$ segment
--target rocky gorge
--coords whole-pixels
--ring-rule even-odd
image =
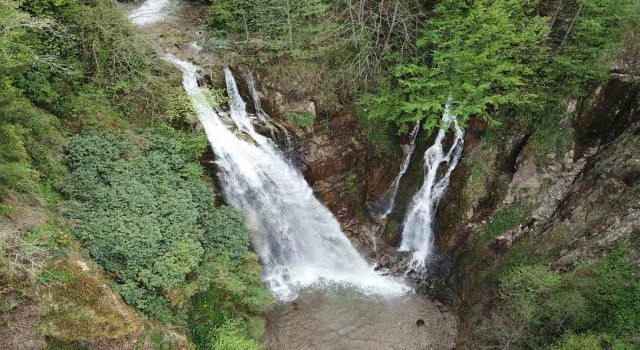
[[[518,242],[543,240],[545,244],[536,244],[531,254],[550,257],[549,266],[556,271],[570,271],[578,262],[598,260],[620,244],[622,237],[638,236],[638,187],[639,169],[638,124],[640,117],[640,97],[637,58],[622,55],[607,84],[591,87],[583,99],[565,101],[566,112],[557,125],[552,126],[555,135],[551,145],[540,145],[531,133],[508,132],[499,135],[487,134],[488,125],[481,119],[472,119],[467,126],[462,159],[452,175],[451,184],[439,207],[437,226],[438,257],[431,262],[427,273],[409,273],[419,293],[425,294],[459,316],[458,345],[473,344],[473,325],[483,321],[495,300],[492,294],[497,286],[478,280],[499,272],[510,249]],[[238,58],[244,54],[227,47],[213,48],[217,54],[193,52],[190,58],[202,66],[205,79],[214,88],[220,79],[219,65],[223,63],[235,65],[234,72],[239,76],[253,75],[262,108],[278,125],[264,128],[262,133],[278,141],[292,163],[301,170],[317,197],[331,210],[354,245],[382,267],[399,273],[405,269],[407,256],[396,251],[400,238],[401,224],[411,197],[422,184],[423,154],[433,141],[433,135],[422,131],[417,135],[416,148],[405,176],[401,178],[395,209],[386,220],[379,221],[369,207],[384,195],[399,169],[402,147],[395,147],[395,157],[381,158],[369,147],[355,112],[341,105],[338,91],[324,90],[323,76],[312,67],[290,67]],[[188,8],[176,27],[163,30],[158,39],[165,51],[188,50],[191,40],[197,40],[201,31],[180,27],[198,17],[198,8]],[[488,237],[478,237],[477,233],[487,231],[494,217],[506,211],[513,211],[515,216]],[[240,90],[251,112],[257,113],[247,81],[240,81]],[[307,114],[313,120],[312,125],[296,125],[290,117],[297,114]],[[405,132],[396,139],[398,145],[409,144],[409,133]],[[290,141],[283,134],[283,127],[293,136]],[[196,32],[187,40],[183,35]]]
[[[47,31],[70,18],[87,26],[77,36],[88,59],[78,67],[96,67],[93,73],[63,75],[68,96],[48,105],[37,99],[56,90],[33,78],[33,91],[23,87],[37,65],[7,80],[34,110],[64,124],[45,138],[38,134],[43,123],[19,127],[2,124],[25,105],[0,110],[0,132],[22,140],[18,147],[36,170],[29,175],[39,185],[4,187],[3,163],[0,168],[0,349],[214,349],[218,350],[357,349],[453,349],[630,350],[640,347],[640,57],[637,19],[625,19],[614,61],[601,78],[571,80],[578,70],[556,73],[575,48],[593,44],[577,34],[578,46],[568,46],[572,31],[607,27],[597,20],[625,17],[592,0],[531,3],[517,0],[353,2],[299,1],[279,2],[172,0],[74,2],[42,0],[25,4],[10,0],[3,13],[18,13],[17,21],[47,19],[25,29]],[[143,85],[97,78],[121,61],[127,74],[138,69],[132,58],[142,61]],[[468,88],[478,76],[485,78],[462,99],[438,72]],[[357,50],[373,49],[364,67],[346,65]],[[424,230],[422,242],[405,245],[406,231]],[[433,86],[450,89],[445,95],[421,96]],[[438,58],[457,59],[463,53],[469,56],[447,68]],[[115,113],[105,98],[126,101]],[[103,57],[97,42],[117,47]],[[479,105],[473,105],[476,91],[488,86]],[[44,61],[54,72],[72,68]],[[578,81],[573,90],[550,86]],[[496,45],[478,33],[490,29]],[[43,159],[57,165],[55,178]],[[83,8],[97,18],[85,23]],[[409,226],[411,213],[422,217]],[[143,92],[143,100],[125,100]],[[48,157],[37,155],[49,146]]]

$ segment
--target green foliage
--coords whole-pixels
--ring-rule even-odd
[[[525,206],[519,206],[515,207],[506,207],[499,210],[491,217],[486,224],[476,235],[478,241],[478,245],[481,246],[487,243],[509,229],[513,228],[524,219],[524,214],[526,210]]]
[[[244,217],[239,213],[230,207],[226,206],[222,206],[209,213],[204,219],[202,224],[205,228],[205,232],[202,241],[208,246],[214,247],[228,253],[232,259],[236,260],[244,258],[248,252],[249,244],[249,239],[246,228],[244,226]]]
[[[559,104],[564,98],[581,96],[590,91],[584,86],[604,81],[616,57],[622,31],[640,18],[640,3],[632,0],[615,0],[605,1],[583,0],[548,3],[543,1],[503,0],[498,1],[476,0],[464,2],[452,0],[444,0],[436,5],[417,44],[425,55],[403,59],[409,63],[399,65],[369,94],[361,97],[360,104],[367,106],[370,117],[389,120],[401,125],[409,121],[424,120],[423,126],[428,129],[438,127],[440,118],[448,101],[452,112],[463,124],[470,116],[481,116],[495,126],[504,123],[528,128],[543,125],[557,126],[547,119],[557,120]],[[559,12],[562,18],[556,21]]]
[[[242,327],[234,323],[227,323],[218,329],[218,336],[212,347],[203,349],[228,350],[258,350],[261,348],[259,344],[256,340],[246,338],[243,334]]]
[[[372,118],[365,114],[360,114],[358,117],[358,122],[362,129],[362,133],[365,138],[367,147],[369,148],[376,157],[388,157],[399,153],[400,151],[399,147],[395,140],[396,130],[393,124],[384,119],[378,118]],[[363,112],[367,112],[366,108]],[[359,100],[363,103],[364,100]]]
[[[286,119],[294,126],[298,128],[307,128],[313,126],[315,119],[314,113],[309,112],[294,112],[290,111],[285,114]]]
[[[358,175],[354,172],[349,172],[345,178],[346,193],[350,199],[354,200],[358,200],[359,190],[357,181],[358,179]]]
[[[0,148],[0,189],[11,188],[32,180],[35,174],[28,161],[28,157],[22,141],[17,132],[15,126],[8,124],[0,125],[0,137],[4,140]]]
[[[609,0],[605,1],[593,0],[577,0],[574,4],[575,10],[578,14],[574,25],[567,38],[560,43],[559,54],[554,56],[554,73],[560,76],[554,80],[566,82],[565,90],[575,96],[585,95],[582,86],[583,82],[604,82],[608,77],[608,73],[620,47],[620,37],[627,23],[638,19],[640,15],[640,3],[632,0]]]
[[[520,0],[477,1],[467,2],[446,0],[435,5],[433,18],[427,23],[427,28],[416,44],[428,52],[428,57],[420,59],[415,63],[398,66],[395,71],[400,91],[374,102],[381,104],[397,100],[394,113],[384,116],[399,123],[425,119],[424,127],[430,129],[439,126],[440,115],[444,112],[444,103],[449,100],[452,114],[457,115],[463,123],[472,115],[479,115],[487,119],[490,110],[499,110],[503,105],[528,103],[532,98],[531,94],[522,89],[534,72],[528,63],[539,54],[539,46],[546,34],[545,19],[535,14],[535,2],[524,2]]]
[[[110,0],[81,1],[77,0],[43,0],[24,2],[13,0],[1,0],[0,13],[3,19],[0,41],[3,48],[0,52],[0,80],[2,84],[18,87],[23,95],[36,104],[80,124],[107,124],[121,121],[123,115],[140,122],[165,114],[170,109],[168,97],[172,91],[168,65],[160,60],[149,43],[136,34],[116,3]]]
[[[194,159],[203,152],[205,144],[201,137],[191,137],[183,133],[166,128],[156,128],[138,133],[89,131],[75,136],[67,147],[67,163],[71,171],[70,178],[64,190],[70,199],[68,216],[80,223],[75,233],[92,256],[114,280],[116,290],[120,292],[127,302],[150,314],[166,321],[171,320],[173,313],[168,307],[170,303],[181,304],[181,300],[170,300],[167,293],[175,287],[187,288],[188,277],[199,268],[214,269],[211,265],[228,266],[204,257],[211,255],[228,255],[231,262],[244,257],[248,250],[249,241],[242,217],[230,208],[213,208],[215,197],[211,188],[201,180],[202,169]],[[196,292],[198,287],[193,287],[188,294]],[[205,282],[191,282],[201,287]]]
[[[534,240],[530,239],[525,239],[514,244],[507,252],[505,259],[503,270],[507,272],[517,269],[523,266],[531,265],[535,265],[542,262],[544,256],[540,254],[536,254],[536,248]]]
[[[217,349],[220,344],[237,341],[246,346],[256,343],[248,338],[259,339],[263,332],[264,322],[254,316],[264,314],[271,302],[271,295],[260,282],[260,269],[255,255],[249,253],[241,263],[233,263],[228,254],[215,252],[210,258],[215,259],[214,270],[200,272],[209,277],[210,284],[207,289],[193,296],[193,306],[189,315],[189,325],[194,343],[201,349]],[[232,327],[233,332],[228,334],[228,327]]]
[[[567,333],[555,344],[548,350],[601,350],[602,348],[600,343],[600,339],[596,336],[591,334],[577,335],[573,333]]]
[[[500,334],[513,334],[511,342],[522,347],[538,349],[633,349],[638,347],[637,331],[640,326],[640,284],[624,245],[612,251],[607,257],[593,264],[581,266],[572,272],[559,273],[537,263],[529,264],[525,261],[537,261],[537,256],[532,259],[510,257],[508,265],[500,278],[499,301],[495,308],[505,311],[492,315],[494,320],[501,320],[492,323],[494,328],[482,329],[487,343],[500,344]],[[525,255],[524,250],[515,256]]]
[[[637,280],[638,276],[634,275],[634,269],[627,256],[625,249],[621,247],[611,252],[608,256],[597,263],[590,278],[576,280],[577,284],[585,284],[580,286],[589,300],[593,314],[594,328],[599,331],[608,333],[624,339],[636,337],[640,326],[640,284]]]

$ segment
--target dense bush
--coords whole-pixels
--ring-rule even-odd
[[[147,313],[166,321],[176,320],[186,297],[213,287],[222,292],[225,298],[240,292],[243,296],[230,299],[233,305],[258,304],[247,308],[246,315],[267,305],[269,300],[259,279],[259,265],[242,263],[248,253],[249,239],[241,215],[227,207],[215,208],[213,188],[202,181],[200,166],[196,160],[206,145],[202,137],[190,137],[178,132],[155,128],[138,133],[118,132],[88,131],[74,137],[67,147],[67,162],[71,174],[63,192],[70,198],[68,216],[78,223],[75,233],[92,256],[113,279],[115,289],[121,293],[125,300]],[[174,293],[176,288],[183,289],[186,293]]]
[[[633,266],[623,246],[613,251],[606,257],[591,265],[584,265],[569,273],[561,273],[550,270],[547,266],[536,264],[511,265],[500,278],[499,299],[492,314],[474,334],[478,341],[478,346],[493,346],[502,347],[506,345],[530,349],[634,349],[640,346],[637,336],[640,325],[640,282],[633,272]]]

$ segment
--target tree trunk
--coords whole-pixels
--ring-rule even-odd
[[[288,30],[289,46],[292,51],[293,49],[292,30],[291,11],[290,0],[288,0],[286,1],[287,11],[287,22]]]
[[[561,50],[569,36],[570,36],[571,31],[573,28],[577,20],[583,9],[583,5],[581,4],[578,10],[573,18],[571,23],[567,31],[564,36],[559,48]]]

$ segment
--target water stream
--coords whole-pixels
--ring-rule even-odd
[[[412,252],[411,267],[419,269],[424,268],[426,261],[433,252],[435,247],[434,226],[436,210],[440,200],[444,194],[449,183],[450,175],[455,168],[461,156],[463,143],[464,130],[458,124],[455,116],[451,115],[448,104],[442,119],[444,127],[439,130],[433,145],[424,153],[425,169],[424,183],[414,196],[407,211],[403,226],[401,246],[399,250]],[[445,137],[447,128],[453,124],[454,136],[452,144],[447,152],[445,150]]]
[[[371,206],[374,212],[384,221],[393,210],[395,205],[395,201],[401,179],[408,169],[411,157],[415,148],[415,142],[420,126],[420,122],[416,122],[409,136],[410,141],[408,145],[403,145],[404,158],[401,164],[399,172],[393,181],[390,187],[378,201]]]
[[[174,0],[149,0],[151,1],[146,1],[139,7],[132,12],[128,16],[129,20],[135,24],[140,26],[144,26],[159,22],[165,19],[168,13],[167,8],[174,4]]]
[[[404,294],[410,290],[402,281],[388,276],[380,276],[360,255],[341,231],[337,220],[316,198],[301,174],[286,161],[273,141],[257,133],[254,129],[230,70],[225,71],[231,118],[240,131],[248,136],[250,140],[245,140],[226,128],[206,98],[206,89],[197,85],[197,66],[170,56],[169,59],[183,71],[183,84],[209,139],[220,170],[220,178],[225,199],[233,206],[246,215],[247,224],[253,233],[253,244],[263,263],[264,280],[268,283],[275,297],[280,300],[294,300],[299,291],[310,287],[323,288],[347,287],[355,289],[366,295],[396,296]]]
[[[290,132],[282,124],[270,119],[266,112],[262,109],[261,104],[261,100],[257,90],[255,81],[251,72],[252,71],[247,71],[244,75],[245,81],[248,87],[249,93],[253,102],[256,115],[260,121],[264,123],[268,121],[273,124],[276,125],[284,137],[282,141],[284,146],[286,150],[290,150],[292,146],[292,138]],[[276,136],[273,133],[273,128],[272,130],[272,139],[276,140]]]
[[[410,292],[410,288],[400,279],[379,274],[354,248],[329,210],[318,201],[299,171],[287,162],[279,148],[272,140],[257,133],[244,101],[240,97],[232,71],[225,69],[230,112],[228,117],[211,107],[206,87],[198,86],[198,67],[182,58],[166,56],[167,60],[176,65],[183,73],[183,85],[205,130],[216,159],[223,194],[228,203],[246,215],[246,222],[253,234],[253,247],[260,256],[263,267],[263,278],[279,301],[267,315],[267,327],[263,342],[266,349],[280,350],[309,349],[450,349],[454,347],[456,327],[455,317],[451,312],[439,309],[428,299]],[[134,22],[145,26],[145,32],[162,38],[168,26],[154,25],[171,19],[172,30],[193,31],[191,17],[181,18],[166,0],[148,0],[130,17]],[[178,57],[188,57],[201,50],[190,41],[162,41],[166,48],[181,45],[192,51]],[[259,120],[274,123],[265,112],[261,116],[257,92],[247,81]],[[135,21],[143,13],[154,13],[148,9],[161,9],[151,21]],[[171,17],[162,11],[172,11]],[[177,35],[170,40],[182,40]],[[191,8],[183,5],[182,10]]]

